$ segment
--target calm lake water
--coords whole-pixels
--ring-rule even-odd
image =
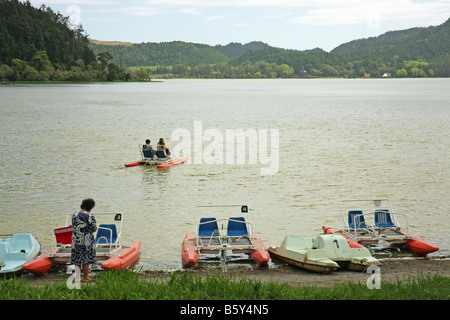
[[[410,231],[439,246],[441,250],[438,254],[450,254],[449,231],[450,226],[450,79],[359,79],[347,80],[173,80],[155,83],[84,84],[76,85],[13,85],[0,87],[0,166],[0,233],[32,232],[45,249],[50,248],[53,238],[53,229],[64,226],[66,215],[77,210],[83,198],[92,197],[98,202],[93,212],[124,212],[123,244],[142,240],[141,266],[150,269],[181,268],[180,249],[186,232],[194,232],[195,206],[209,204],[245,204],[249,206],[254,230],[268,246],[278,244],[286,234],[295,233],[312,236],[322,233],[321,225],[343,227],[339,200],[384,197],[392,199],[395,211],[408,215]],[[266,164],[238,163],[208,164],[192,153],[191,162],[162,171],[155,168],[143,167],[125,168],[124,164],[140,159],[139,146],[148,137],[154,146],[161,136],[171,148],[180,142],[171,140],[172,133],[182,129],[194,139],[196,123],[201,123],[203,133],[213,130],[225,136],[227,129],[279,130],[279,167],[275,175],[260,175]]]

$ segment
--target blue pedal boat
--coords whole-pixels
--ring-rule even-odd
[[[41,247],[39,243],[32,234],[28,233],[22,234],[0,235],[0,275],[12,275],[22,271],[22,266],[33,259],[40,254]]]

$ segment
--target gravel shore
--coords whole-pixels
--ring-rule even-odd
[[[218,274],[240,278],[244,277],[248,279],[266,282],[278,282],[301,286],[331,286],[340,282],[356,282],[365,283],[371,275],[365,272],[358,272],[346,270],[339,270],[335,272],[327,274],[320,274],[284,264],[279,262],[273,267],[254,269],[248,266],[236,265],[229,265],[225,273],[220,267],[210,268],[200,268],[187,271],[205,277],[209,275]],[[381,281],[398,281],[406,280],[423,275],[428,275],[441,274],[439,275],[450,277],[450,257],[434,257],[432,258],[413,258],[387,259],[381,260],[382,264],[380,270]],[[68,276],[62,272],[52,272],[42,276],[25,275],[25,277],[31,284],[40,285],[50,282],[65,281]],[[160,280],[164,281],[170,278],[173,271],[145,271],[142,276],[150,280]]]

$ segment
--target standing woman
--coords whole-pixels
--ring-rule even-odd
[[[91,210],[95,207],[95,201],[90,198],[83,200],[79,211],[74,214],[72,218],[73,233],[72,237],[71,256],[71,263],[79,267],[83,270],[83,277],[82,281],[86,282],[91,280],[89,277],[89,264],[96,262],[96,248],[93,234],[97,229],[97,225],[95,217],[91,214]]]

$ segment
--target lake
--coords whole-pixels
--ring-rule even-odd
[[[124,212],[123,244],[142,240],[141,267],[148,269],[176,269],[181,267],[181,244],[187,231],[195,233],[195,209],[197,205],[218,204],[245,204],[249,206],[254,230],[268,246],[278,244],[286,234],[295,233],[311,236],[321,234],[323,224],[338,228],[343,226],[340,204],[341,199],[390,198],[396,212],[408,214],[409,230],[441,248],[437,254],[449,254],[450,203],[448,197],[450,186],[450,79],[345,79],[279,80],[171,80],[149,83],[75,84],[59,85],[6,85],[0,87],[1,145],[0,233],[32,232],[46,250],[53,242],[53,229],[64,226],[66,214],[75,212],[84,198],[93,197],[97,204],[93,212]],[[170,148],[180,149],[181,140],[171,140],[176,132],[190,135],[191,140],[183,139],[186,153],[191,145],[190,162],[165,170],[147,167],[126,168],[123,164],[140,159],[140,147],[148,137],[154,147],[161,136]],[[228,131],[257,132],[258,147],[268,146],[265,154],[273,156],[270,163],[257,160],[252,162],[249,155],[256,150],[248,148],[245,160],[238,164],[239,150],[230,155],[231,149],[210,147],[220,146],[220,134],[225,139]],[[271,139],[270,132],[278,132],[278,139]],[[272,165],[272,174],[261,174]]]

